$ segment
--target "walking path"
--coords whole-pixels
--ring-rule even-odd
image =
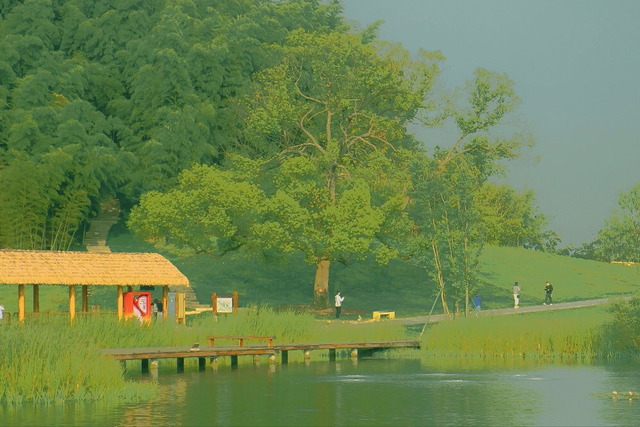
[[[607,304],[613,302],[619,302],[623,300],[628,301],[633,297],[616,297],[614,298],[608,298],[569,302],[563,303],[555,303],[551,305],[522,306],[517,309],[512,308],[500,309],[484,310],[480,312],[480,316],[512,315],[513,314],[549,311],[586,307]],[[445,315],[441,314],[440,315],[424,316],[404,318],[397,318],[390,321],[406,325],[410,325],[430,323],[435,323],[449,318]],[[470,316],[475,316],[475,310],[470,312]]]

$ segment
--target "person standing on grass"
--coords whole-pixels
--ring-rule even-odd
[[[3,312],[5,309],[5,308],[1,303],[0,305],[0,324],[2,324],[3,320]]]
[[[481,309],[481,296],[479,295],[475,297],[472,302],[474,307],[475,307],[476,316],[479,316]]]
[[[339,290],[335,296],[335,303],[336,315],[336,319],[339,319],[341,311],[341,307],[343,300],[344,302],[344,296],[343,298],[340,294],[340,292]]]
[[[518,283],[519,282],[515,282],[513,289],[514,303],[514,307],[515,309],[519,308],[519,300],[521,289],[521,288]]]
[[[553,286],[548,282],[546,282],[545,289],[545,300],[543,304],[546,305],[548,301],[549,305],[552,305],[552,298]]]

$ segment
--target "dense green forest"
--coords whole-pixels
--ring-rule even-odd
[[[532,141],[522,133],[498,137],[494,131],[521,103],[507,75],[478,68],[464,87],[448,90],[438,81],[445,59],[439,51],[409,53],[402,46],[377,39],[378,23],[364,29],[345,22],[340,1],[294,0],[125,0],[88,2],[77,0],[3,0],[0,9],[0,248],[67,250],[82,243],[82,232],[106,199],[119,198],[130,228],[168,251],[186,255],[201,254],[220,257],[231,251],[275,259],[298,253],[316,270],[313,297],[315,305],[327,305],[330,265],[373,257],[381,264],[398,258],[427,271],[446,310],[467,308],[476,279],[479,255],[485,243],[552,251],[559,242],[556,233],[546,229],[546,216],[539,211],[532,191],[519,192],[496,180]],[[439,141],[435,150],[427,151],[409,130],[413,126],[435,127],[451,122],[458,130],[457,141]]]

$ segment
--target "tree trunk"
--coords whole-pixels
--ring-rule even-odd
[[[316,266],[316,270],[314,286],[314,295],[313,306],[317,308],[329,308],[329,287],[328,289],[329,278],[330,260],[320,260]]]
[[[443,274],[441,265],[440,261],[439,252],[436,241],[432,239],[432,249],[433,251],[438,280],[441,291],[440,293],[443,309],[445,315],[450,318],[450,310],[449,310],[445,294],[445,286],[443,278]]]

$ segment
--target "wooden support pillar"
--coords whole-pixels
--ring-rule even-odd
[[[33,286],[33,309],[34,313],[39,313],[39,285],[35,284]]]
[[[198,358],[198,363],[199,371],[204,371],[206,368],[206,358],[202,357]]]
[[[23,322],[25,318],[25,305],[24,288],[24,284],[19,284],[18,287],[18,321]]]
[[[88,310],[88,285],[82,285],[82,312],[87,314]]]
[[[168,300],[168,294],[169,288],[167,285],[163,286],[163,298],[162,302],[163,310],[163,320],[167,320]]]
[[[184,372],[184,358],[177,358],[177,372],[180,373]]]
[[[236,314],[238,313],[238,295],[237,291],[234,291],[232,296],[233,306],[233,313]]]
[[[75,285],[70,285],[69,288],[69,307],[70,321],[73,322],[75,318],[76,312],[76,308],[75,289]]]
[[[149,359],[141,359],[141,373],[144,374],[148,374],[149,372]]]
[[[281,363],[284,365],[288,364],[288,350],[282,350],[281,353]]]
[[[216,292],[213,292],[212,295],[212,310],[214,315],[218,314],[217,313],[217,296]]]
[[[117,290],[117,304],[118,320],[122,320],[124,316],[124,310],[123,287],[122,285],[118,285]]]
[[[231,367],[233,368],[237,368],[238,366],[238,356],[236,355],[232,355],[231,358]]]
[[[336,349],[329,349],[329,361],[336,361]]]

